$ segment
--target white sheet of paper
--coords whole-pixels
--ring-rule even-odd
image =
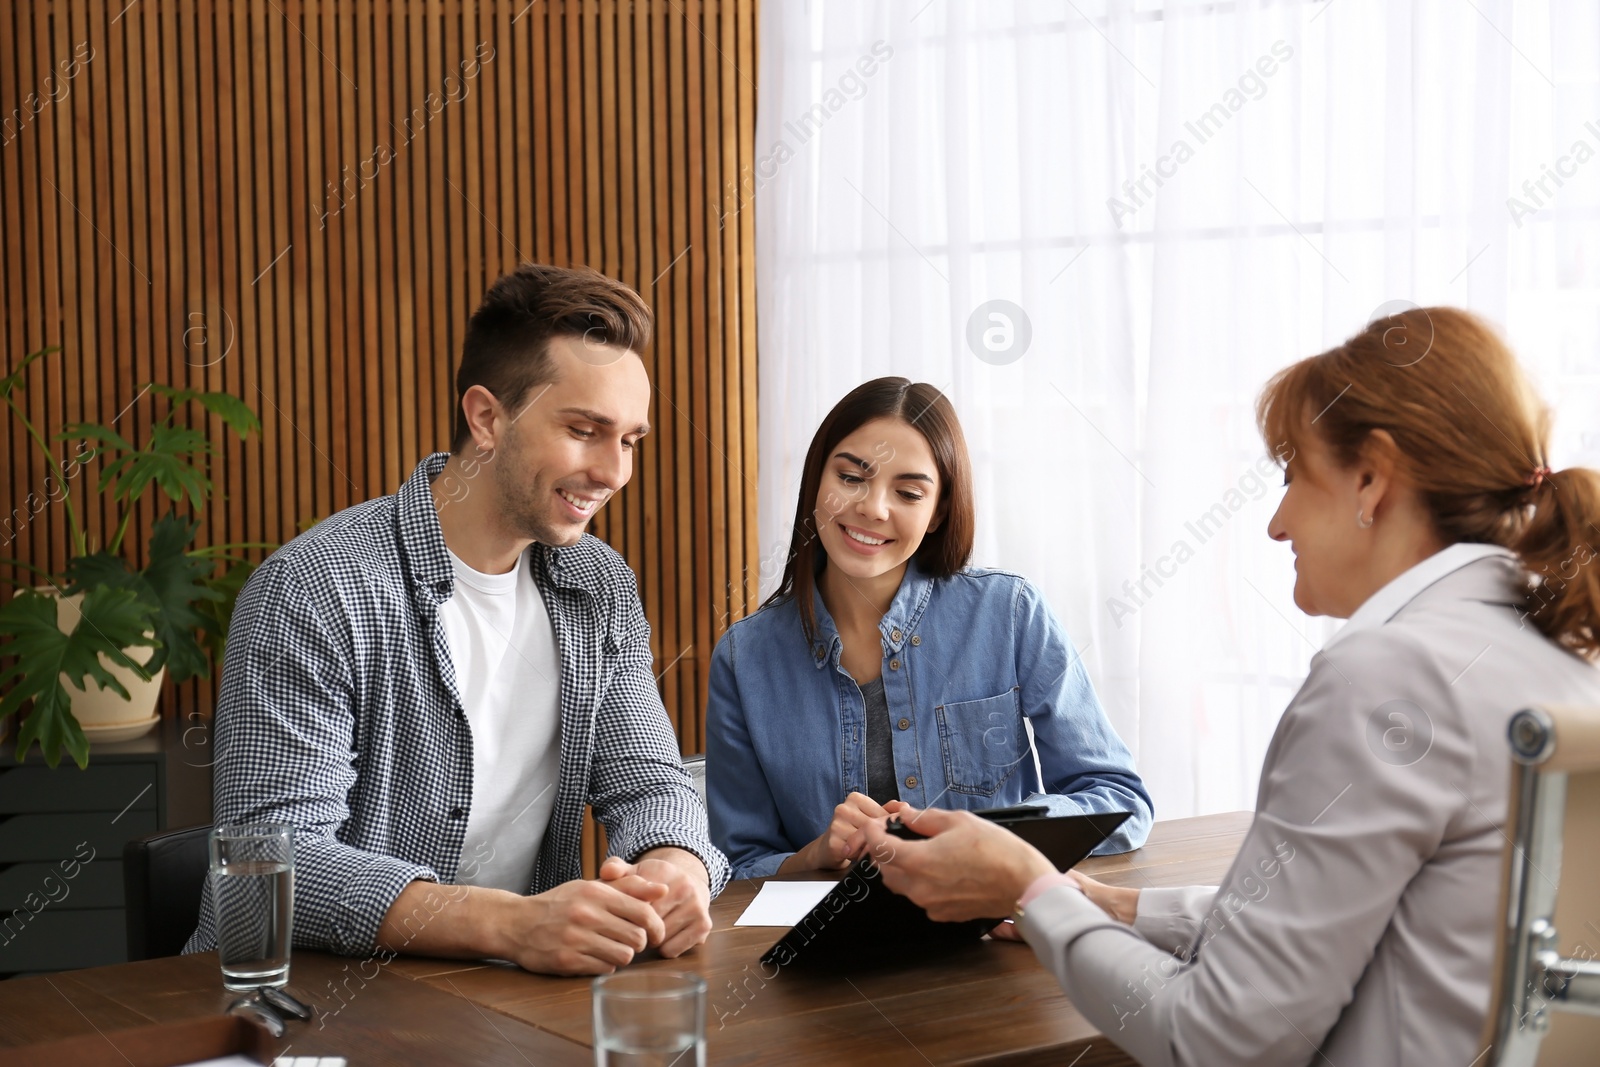
[[[770,881],[763,884],[757,895],[736,922],[735,926],[793,927],[838,884],[838,880],[812,880],[808,881]]]

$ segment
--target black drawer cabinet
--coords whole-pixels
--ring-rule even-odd
[[[121,962],[126,958],[121,856],[124,842],[159,830],[210,822],[210,748],[183,748],[181,722],[169,719],[149,735],[133,741],[91,745],[89,766],[81,771],[67,758],[55,769],[46,768],[35,747],[21,764],[14,760],[14,740],[0,745],[0,978]]]

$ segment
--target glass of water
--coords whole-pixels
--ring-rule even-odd
[[[705,1038],[706,982],[699,975],[643,970],[619,972],[593,980],[595,1060],[598,1067],[705,1067]]]
[[[262,986],[283,987],[288,982],[292,936],[293,892],[293,827],[285,823],[217,825],[210,834],[210,874],[217,945],[225,988],[244,991]]]

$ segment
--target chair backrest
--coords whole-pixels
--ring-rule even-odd
[[[695,754],[682,757],[683,766],[690,774],[703,806],[707,801],[705,754]]]
[[[203,825],[165,831],[128,841],[123,848],[123,873],[125,896],[128,960],[133,961],[179,954],[198,924],[201,892],[209,868],[208,839],[211,827]]]
[[[1600,923],[1600,751],[1600,708],[1541,706],[1520,711],[1510,720],[1509,739],[1513,764],[1500,889],[1501,923],[1490,1008],[1481,1047],[1493,1067],[1523,1067],[1594,1063],[1600,1046]]]

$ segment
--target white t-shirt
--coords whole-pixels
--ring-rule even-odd
[[[556,797],[560,761],[559,656],[552,623],[530,569],[530,556],[524,552],[512,572],[486,575],[469,567],[451,552],[455,581],[453,596],[440,607],[440,616],[473,740],[473,793],[457,882],[524,893],[529,892],[536,858],[548,826]]]

